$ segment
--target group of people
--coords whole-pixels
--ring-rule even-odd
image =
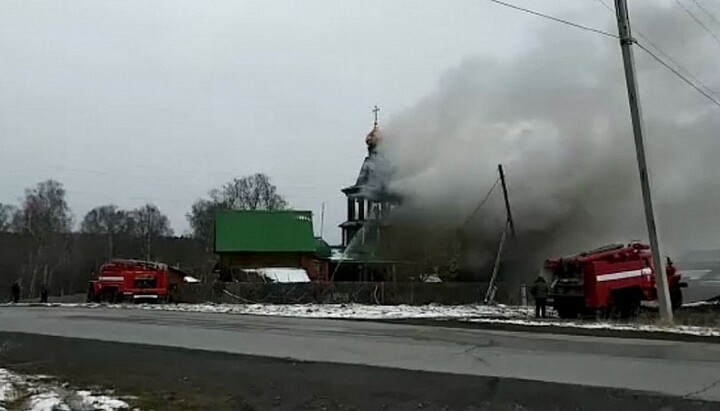
[[[16,303],[16,304],[20,301],[21,293],[21,287],[19,282],[15,281],[11,286],[11,302]],[[40,297],[40,303],[47,303],[48,301],[49,293],[48,289],[46,285],[42,284],[39,289]]]

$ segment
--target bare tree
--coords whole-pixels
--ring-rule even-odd
[[[18,212],[18,210],[16,206],[5,204],[0,203],[0,232],[6,232],[13,231],[13,220]]]
[[[240,210],[277,210],[287,208],[287,203],[283,197],[277,193],[277,188],[270,181],[268,176],[262,173],[258,173],[253,175],[241,178],[236,178],[224,185],[219,189],[211,190],[210,195],[214,203],[223,204],[227,209]]]
[[[146,204],[145,206],[132,210],[129,214],[126,223],[131,235],[142,238],[144,243],[143,248],[145,256],[148,260],[152,258],[152,240],[161,237],[173,236],[173,230],[171,229],[169,220],[154,204]]]
[[[72,215],[65,198],[66,192],[62,184],[55,180],[49,180],[38,183],[34,189],[25,189],[25,197],[20,212],[16,214],[14,225],[17,224],[20,231],[29,233],[35,235],[40,235],[48,233],[65,233],[70,231],[72,226]]]
[[[114,238],[120,234],[130,234],[135,225],[133,220],[128,212],[121,210],[115,205],[110,204],[96,207],[89,211],[84,217],[81,223],[81,232],[86,233],[106,235],[108,239],[108,255],[111,259],[114,255]]]
[[[48,284],[52,282],[53,272],[66,256],[64,236],[57,236],[71,231],[73,218],[65,197],[66,192],[62,184],[55,180],[47,180],[37,184],[35,188],[25,190],[25,196],[21,206],[15,213],[12,220],[12,230],[31,236],[33,245],[32,251],[28,257],[29,288],[31,295],[40,283]]]
[[[85,214],[80,227],[81,232],[85,233],[102,234],[111,233],[115,234],[120,232],[122,228],[123,212],[115,205],[102,205],[94,208]]]
[[[208,250],[212,247],[214,234],[214,216],[217,211],[226,210],[283,210],[289,205],[282,195],[278,194],[276,186],[272,184],[268,175],[259,173],[242,178],[236,178],[220,187],[209,191],[209,199],[198,199],[193,205],[191,210],[186,216],[193,231],[193,236],[203,242]]]

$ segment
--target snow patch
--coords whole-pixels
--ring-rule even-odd
[[[105,395],[95,394],[91,391],[84,390],[76,391],[76,394],[83,404],[88,404],[95,411],[112,411],[125,409],[129,408],[128,404],[121,400]]]
[[[720,329],[708,327],[675,325],[677,326],[661,326],[657,325],[634,323],[601,322],[586,321],[539,320],[527,319],[504,319],[482,318],[472,318],[467,320],[468,322],[492,324],[508,324],[535,327],[550,327],[571,328],[601,330],[628,331],[643,332],[660,332],[677,334],[692,335],[707,337],[720,337]]]
[[[130,409],[129,403],[105,394],[94,393],[88,390],[73,391],[65,384],[61,384],[46,376],[25,376],[0,368],[0,410],[45,411],[67,411],[78,410],[109,411],[126,410]]]
[[[254,273],[271,281],[281,283],[305,283],[310,282],[310,278],[305,270],[300,268],[283,268],[270,267],[266,268],[245,269],[246,272]]]

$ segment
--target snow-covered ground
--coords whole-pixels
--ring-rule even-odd
[[[451,319],[482,318],[510,319],[515,318],[526,318],[531,315],[532,309],[527,307],[500,305],[461,305],[457,306],[435,305],[379,305],[347,304],[209,304],[187,304],[167,305],[155,304],[133,305],[112,305],[108,307],[147,310],[214,313],[313,318],[350,319],[365,319],[369,320],[386,319]]]
[[[552,319],[504,319],[482,318],[467,319],[468,322],[491,324],[503,324],[518,325],[534,327],[552,327],[573,328],[593,330],[604,330],[646,332],[658,332],[709,337],[720,337],[720,329],[711,327],[689,326],[680,325],[668,326],[628,322],[627,323],[606,321],[576,321]]]
[[[103,411],[130,410],[128,403],[113,396],[88,390],[75,390],[46,376],[25,376],[14,373],[6,369],[0,368],[0,411]]]

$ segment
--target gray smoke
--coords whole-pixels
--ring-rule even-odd
[[[537,34],[534,48],[510,60],[493,61],[479,57],[468,59],[442,76],[435,92],[385,125],[382,149],[395,168],[391,188],[405,196],[404,212],[421,221],[442,221],[460,224],[478,203],[497,177],[496,165],[501,162],[506,168],[514,217],[521,233],[532,233],[532,248],[541,254],[568,253],[617,241],[646,240],[645,228],[623,70],[618,41],[553,24]],[[693,248],[720,248],[720,229],[716,216],[720,207],[720,135],[720,110],[636,48],[637,68],[647,134],[648,155],[663,251],[674,255]],[[715,90],[720,90],[720,46],[675,7],[645,5],[631,11],[639,30]],[[465,229],[491,244],[497,237],[505,215],[499,189]],[[606,30],[615,32],[612,16],[608,13]]]

